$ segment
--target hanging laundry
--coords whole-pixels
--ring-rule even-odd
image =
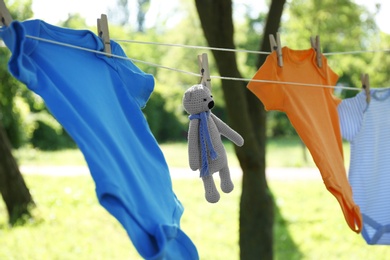
[[[12,53],[9,63],[9,71],[30,89],[42,97],[51,112],[77,143],[87,162],[96,186],[96,194],[102,206],[122,224],[141,256],[146,259],[199,259],[196,247],[180,227],[180,219],[184,209],[173,191],[169,170],[164,157],[142,113],[141,109],[146,103],[154,87],[154,80],[152,76],[143,72],[128,60],[107,57],[107,55],[78,50],[28,38],[27,35],[78,46],[99,51],[103,51],[103,42],[93,33],[86,30],[73,30],[54,26],[39,20],[33,20],[22,22],[15,21],[8,27],[3,29],[0,35]],[[125,53],[118,44],[112,41],[111,45],[113,54],[125,57]]]
[[[352,187],[354,200],[360,207],[363,218],[363,223],[362,236],[368,244],[379,244],[390,245],[390,205],[389,201],[390,195],[390,131],[390,120],[388,116],[390,111],[390,89],[371,89],[370,94],[371,98],[368,105],[366,101],[366,94],[364,91],[358,94],[354,97],[343,100],[338,107],[342,137],[350,142],[351,158],[349,172],[349,181]]]
[[[351,229],[357,233],[361,231],[362,220],[359,208],[353,200],[351,187],[348,182],[343,162],[343,151],[337,109],[340,100],[332,94],[333,90],[329,88],[291,85],[285,82],[297,82],[307,84],[335,85],[338,79],[337,75],[328,67],[326,58],[322,56],[322,69],[317,66],[315,49],[301,50],[293,50],[286,47],[282,47],[283,67],[277,65],[277,55],[275,51],[268,56],[265,62],[255,75],[252,80],[282,81],[286,83],[281,84],[251,81],[247,86],[263,103],[266,110],[279,110],[285,112],[297,132],[309,150],[321,174],[326,187],[335,197],[340,205],[347,223]]]

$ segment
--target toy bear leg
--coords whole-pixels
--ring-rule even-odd
[[[202,177],[205,191],[205,197],[207,201],[211,203],[215,203],[219,201],[220,197],[220,195],[216,188],[213,177],[212,175],[208,175],[204,177]]]
[[[221,187],[222,191],[226,193],[230,193],[234,188],[234,185],[231,179],[230,172],[229,168],[227,167],[224,168],[219,171],[219,173],[221,181]]]

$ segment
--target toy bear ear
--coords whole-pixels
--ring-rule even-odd
[[[186,101],[190,101],[191,99],[192,93],[190,90],[189,92],[185,92],[184,99]]]

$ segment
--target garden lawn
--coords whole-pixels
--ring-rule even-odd
[[[266,157],[267,163],[267,167],[315,167],[315,165],[308,150],[303,146],[299,138],[295,137],[287,138],[269,139],[267,142],[267,152]],[[47,166],[48,164],[53,165],[85,165],[85,161],[81,152],[76,149],[68,149],[57,151],[51,151],[45,152],[30,148],[22,148],[14,151],[14,155],[17,159],[20,165],[40,165]],[[165,143],[160,145],[169,167],[182,168],[189,168],[188,161],[187,143],[183,142],[179,142],[177,143]],[[229,166],[234,167],[239,167],[239,163],[234,151],[234,145],[230,142],[226,140],[225,145],[228,158]],[[344,147],[345,164],[348,168],[349,160],[349,145],[345,142],[343,147]]]
[[[33,212],[35,217],[25,225],[9,228],[7,224],[7,215],[4,204],[0,201],[0,259],[11,260],[27,259],[32,260],[102,259],[117,260],[129,259],[134,260],[141,259],[121,225],[97,202],[92,179],[89,175],[71,176],[37,175],[25,175],[25,179],[37,206]],[[357,259],[372,260],[390,259],[390,246],[368,246],[361,236],[351,231],[345,221],[338,202],[327,190],[321,180],[277,180],[270,178],[268,182],[275,198],[276,212],[274,235],[275,259]],[[182,218],[182,229],[186,232],[196,245],[202,260],[239,260],[239,203],[241,191],[241,179],[234,179],[235,189],[231,194],[221,194],[221,200],[216,204],[209,204],[204,199],[202,182],[198,178],[190,179],[173,179],[174,190],[186,209]],[[310,155],[297,138],[270,139],[267,144],[267,167],[315,167]],[[69,150],[44,152],[28,148],[13,151],[20,165],[29,166],[75,166],[86,165],[82,155],[79,150]],[[170,167],[188,167],[187,143],[173,143],[160,145]],[[226,144],[230,167],[239,167],[231,142]],[[348,167],[349,153],[349,146],[344,144],[345,163]]]
[[[0,259],[27,259],[32,260],[59,259],[107,259],[112,260],[141,259],[137,253],[124,230],[117,221],[98,204],[94,191],[94,184],[89,176],[60,177],[36,175],[26,175],[25,179],[37,204],[34,214],[37,218],[24,226],[9,228],[6,223],[6,213],[3,203],[0,207],[1,216],[0,223]],[[349,229],[344,219],[340,208],[337,202],[320,181],[278,181],[270,180],[269,183],[274,195],[277,206],[277,217],[275,221],[275,259],[360,259],[368,260],[389,259],[390,248],[386,246],[367,246],[362,237]],[[240,180],[234,180],[237,188],[230,194],[221,194],[221,200],[216,204],[209,204],[204,200],[202,183],[197,179],[187,179],[181,180],[173,179],[174,190],[186,208],[182,220],[182,228],[187,233],[197,246],[201,259],[222,260],[239,260],[238,231],[238,224],[240,185]]]

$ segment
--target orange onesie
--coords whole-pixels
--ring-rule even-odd
[[[354,202],[352,196],[352,190],[347,179],[346,172],[343,161],[343,152],[337,107],[341,100],[333,95],[333,89],[320,87],[270,83],[250,81],[247,87],[263,102],[266,110],[279,110],[285,112],[297,132],[309,150],[321,174],[326,187],[336,198],[340,205],[347,223],[352,230],[359,233],[362,227],[362,218],[359,207]],[[338,76],[328,67],[326,58],[322,55],[322,69],[316,65],[316,53],[314,49],[302,50],[294,50],[284,47],[282,51],[284,65],[281,69],[277,64],[277,56],[275,51],[268,56],[265,62],[252,79],[263,80],[304,83],[304,84],[327,85],[335,86]]]

